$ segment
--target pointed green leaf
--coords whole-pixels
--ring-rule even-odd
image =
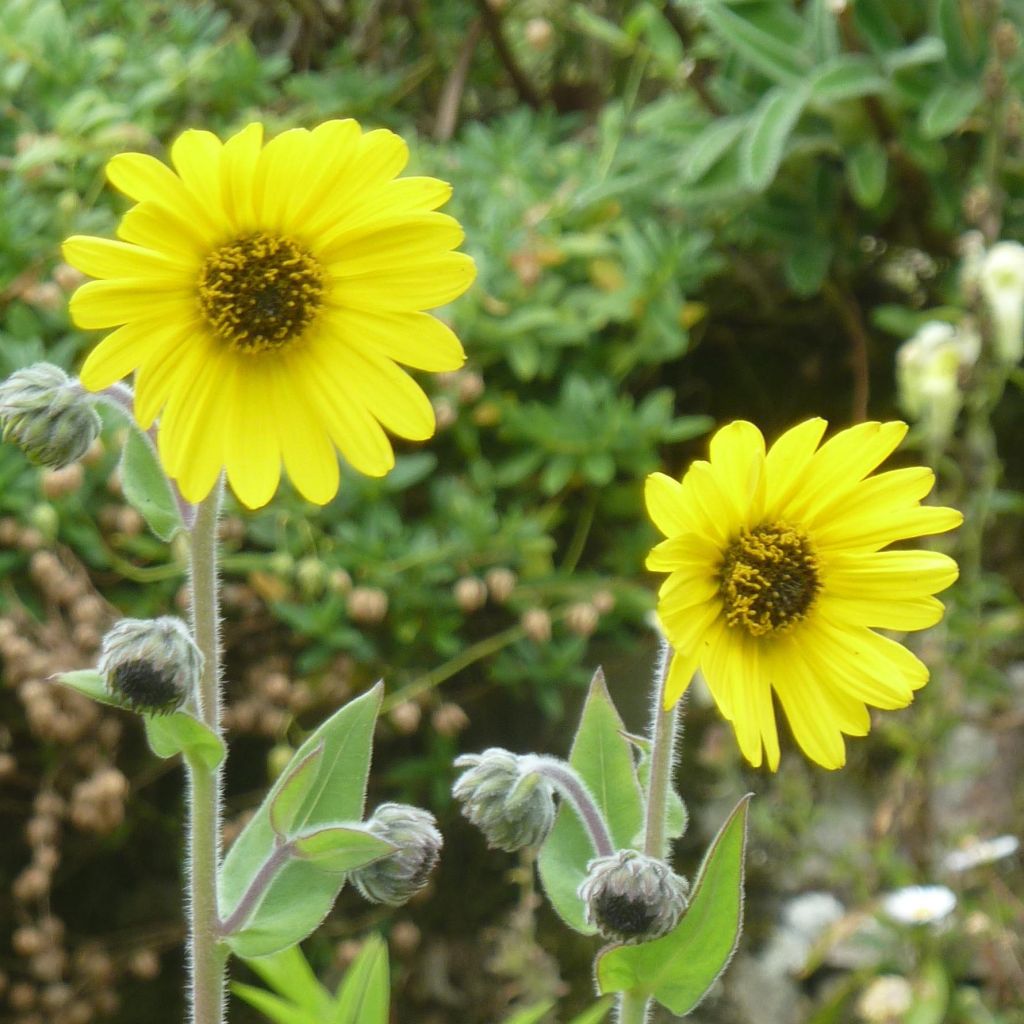
[[[678,925],[666,936],[644,944],[615,946],[599,955],[596,970],[599,990],[603,993],[630,991],[651,996],[674,1014],[685,1015],[695,1008],[727,965],[737,947],[742,927],[743,883],[747,812],[750,798],[748,794],[741,800],[712,843],[696,878],[690,904]]]
[[[698,181],[740,138],[749,122],[749,118],[744,116],[718,118],[703,128],[687,145],[679,163],[679,180],[686,185]]]
[[[606,1019],[608,1013],[612,1006],[614,1001],[613,997],[605,997],[586,1010],[572,1019],[568,1024],[599,1024]]]
[[[875,60],[868,56],[856,54],[842,54],[831,59],[819,67],[812,78],[810,88],[810,103],[825,105],[880,93],[888,89],[888,83]]]
[[[278,836],[287,836],[290,832],[300,809],[316,781],[325,746],[321,741],[308,754],[301,758],[294,754],[281,775],[282,783],[270,803],[269,812],[271,827]]]
[[[977,35],[982,22],[980,12],[970,9],[970,19],[964,17],[966,12],[962,4],[962,0],[937,0],[935,15],[938,31],[947,49],[949,69],[955,74],[961,76],[969,76],[978,70],[978,58]]]
[[[143,715],[149,746],[158,757],[169,758],[181,753],[189,760],[199,760],[210,770],[216,769],[226,756],[225,742],[208,727],[190,714],[181,711],[166,715]]]
[[[168,542],[184,525],[170,485],[151,442],[133,424],[123,450],[120,469],[123,489],[125,498],[143,517],[155,535]]]
[[[607,821],[616,849],[630,846],[641,829],[643,817],[643,798],[637,778],[632,746],[625,737],[623,724],[606,688],[602,671],[598,670],[593,678],[569,759],[570,763],[586,784]],[[594,930],[585,923],[583,905],[575,893],[586,875],[586,865],[595,855],[589,836],[572,809],[563,803],[558,813],[555,824],[540,852],[537,866],[547,894],[555,909],[572,928],[590,935]]]
[[[234,981],[231,985],[232,992],[255,1009],[274,1024],[321,1024],[322,1017],[272,994],[264,989]]]
[[[102,674],[92,669],[62,672],[53,677],[55,682],[75,690],[85,696],[100,703],[111,706],[122,707],[121,702],[116,698],[107,692],[105,680]]]
[[[340,821],[359,821],[362,817],[371,756],[373,732],[384,688],[380,684],[342,708],[306,739],[293,758],[294,764],[305,760],[321,743],[324,747],[315,776],[292,821],[292,831],[309,831],[320,825],[332,825]],[[260,906],[241,931],[230,938],[229,945],[239,955],[249,957],[268,955],[302,940],[325,918],[345,880],[340,874],[324,871],[307,860],[292,860],[275,875]],[[227,919],[275,847],[276,836],[270,820],[270,808],[287,781],[287,773],[279,779],[225,857],[220,874],[220,909],[222,919]]]
[[[809,93],[807,82],[791,86],[776,86],[764,95],[753,114],[749,132],[744,138],[740,151],[741,164],[745,180],[750,187],[760,191],[766,189],[774,179],[783,158],[786,144],[806,104]]]
[[[297,855],[324,871],[332,873],[344,873],[364,866],[395,852],[397,847],[360,827],[339,825],[321,828],[296,837],[292,842]]]
[[[927,139],[941,139],[955,132],[977,108],[983,97],[982,87],[976,82],[945,82],[930,94],[921,109],[918,124],[922,136]]]
[[[728,6],[720,0],[703,0],[701,7],[702,18],[711,31],[725,47],[776,82],[791,83],[799,79],[810,70],[809,57],[796,46],[741,15],[735,7]]]
[[[386,945],[381,937],[376,935],[370,937],[347,971],[337,993],[333,1015],[325,1024],[389,1024],[390,985],[388,955]]]
[[[908,46],[886,54],[883,59],[886,68],[890,73],[929,64],[937,63],[945,60],[946,54],[946,47],[942,40],[933,36],[924,36]]]
[[[555,1005],[555,1000],[548,1000],[526,1008],[505,1019],[501,1024],[536,1024],[544,1019]]]
[[[299,944],[271,956],[249,960],[247,964],[269,986],[277,993],[303,1009],[313,1013],[325,1013],[333,1002],[331,994],[318,980]]]
[[[845,167],[847,181],[853,198],[862,208],[873,209],[880,203],[884,194],[887,176],[888,160],[884,145],[875,139],[868,139],[854,148],[847,159]]]

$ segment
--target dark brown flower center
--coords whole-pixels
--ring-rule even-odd
[[[741,627],[754,637],[783,632],[805,617],[821,588],[817,558],[806,536],[786,524],[768,523],[743,531],[726,549],[719,571],[720,589],[727,624],[731,627]]]
[[[200,307],[209,325],[216,335],[240,352],[253,353],[282,348],[302,334],[313,320],[323,301],[322,267],[311,254],[291,240],[263,233],[254,233],[221,246],[207,257],[200,273],[198,291]]]

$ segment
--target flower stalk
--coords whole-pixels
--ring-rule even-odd
[[[217,886],[222,818],[222,768],[211,770],[197,758],[187,759],[189,815],[187,827],[188,835],[187,901],[189,909],[189,952],[191,1024],[225,1024],[225,995],[224,972],[227,954],[219,938]],[[190,536],[191,574],[191,609],[193,636],[204,660],[197,701],[200,719],[219,737],[221,713],[219,625],[216,555],[216,534],[221,494],[220,484],[200,506]]]
[[[675,747],[680,701],[675,702],[670,710],[666,710],[664,704],[665,683],[672,658],[672,649],[667,640],[663,640],[652,685],[649,737],[651,742],[651,762],[645,804],[644,841],[644,854],[661,859],[666,853],[668,798],[672,783],[672,775],[675,762]],[[651,1002],[647,996],[633,992],[622,992],[618,998],[616,1024],[647,1024]]]

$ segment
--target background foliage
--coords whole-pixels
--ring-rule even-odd
[[[926,319],[958,320],[978,311],[958,272],[965,233],[1019,239],[1024,215],[1023,115],[1020,0],[689,0],[537,0],[182,2],[167,0],[7,0],[0,11],[0,374],[43,357],[73,369],[94,339],[70,330],[65,297],[78,281],[59,258],[59,240],[73,232],[110,233],[125,202],[103,184],[104,161],[125,148],[160,153],[179,130],[197,124],[225,133],[259,117],[273,130],[342,115],[398,130],[411,141],[414,167],[450,180],[480,281],[449,313],[470,354],[467,368],[432,385],[440,433],[429,445],[402,447],[397,469],[383,482],[348,474],[338,499],[319,511],[286,494],[260,514],[231,513],[224,526],[232,737],[231,811],[241,817],[302,737],[343,698],[384,675],[388,697],[374,781],[383,796],[429,802],[444,820],[449,853],[432,897],[396,919],[346,904],[311,949],[320,968],[338,972],[370,924],[391,931],[398,1019],[496,1021],[513,1004],[568,992],[570,1008],[587,1004],[589,943],[564,941],[548,916],[535,922],[527,872],[512,871],[513,888],[446,806],[452,754],[490,744],[563,751],[582,685],[600,661],[630,726],[640,725],[636,680],[648,672],[653,582],[640,569],[654,534],[641,513],[642,477],[656,467],[681,470],[713,424],[742,415],[772,434],[809,413],[836,421],[895,415],[894,350]],[[982,369],[963,383],[969,401],[960,431],[939,456],[941,494],[972,515],[961,544],[965,572],[948,625],[925,640],[936,679],[912,711],[887,717],[840,776],[817,776],[790,756],[778,777],[743,780],[732,738],[698,700],[691,708],[683,786],[696,819],[683,851],[703,848],[702,807],[714,823],[747,787],[763,794],[752,809],[750,931],[721,1002],[700,1011],[709,1019],[763,1019],[765,991],[779,1001],[773,1020],[850,1021],[875,974],[904,974],[913,984],[919,1021],[1020,1022],[1023,982],[1019,861],[946,878],[941,854],[969,836],[1021,831],[1022,613],[1020,389],[993,388]],[[178,786],[129,723],[46,688],[49,673],[90,663],[103,630],[118,614],[151,615],[174,605],[183,582],[180,553],[149,538],[118,488],[113,423],[84,465],[40,477],[14,448],[0,445],[0,657],[0,808],[17,839],[0,850],[10,947],[0,946],[6,1000],[17,1020],[178,1020]],[[788,897],[813,888],[835,892],[855,919],[886,889],[908,881],[954,883],[963,897],[950,931],[897,933],[860,961],[825,940],[803,964],[773,973],[769,956]]]

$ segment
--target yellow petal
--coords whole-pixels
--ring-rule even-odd
[[[710,461],[718,487],[742,525],[748,527],[756,525],[763,517],[765,489],[764,471],[765,461],[765,447],[762,433],[751,423],[740,420],[728,424],[718,430],[712,439],[710,447]]]
[[[307,130],[296,128],[283,132],[269,141],[260,154],[254,178],[254,205],[258,223],[265,229],[278,232],[286,228],[289,208],[296,200],[296,187],[312,170],[310,160],[313,151],[310,145],[310,134]]]
[[[340,479],[338,458],[325,427],[316,418],[303,394],[303,382],[283,375],[278,381],[276,415],[285,467],[290,478],[303,497],[315,504],[324,505],[337,494]]]
[[[939,506],[913,506],[902,509],[893,509],[883,506],[871,511],[864,510],[860,517],[849,516],[837,517],[814,529],[813,534],[815,547],[822,552],[860,550],[873,550],[899,540],[926,536],[946,532],[961,526],[964,517],[958,510]]]
[[[148,279],[117,279],[112,281],[95,281],[86,283],[77,289],[69,303],[69,311],[74,322],[79,327],[85,329],[114,327],[133,320],[159,318],[171,321],[192,318],[194,302],[190,292],[182,287],[180,281],[159,281]]]
[[[187,264],[199,265],[212,246],[214,235],[201,229],[196,222],[188,220],[176,210],[172,211],[151,202],[141,203],[127,211],[118,225],[117,235],[124,240],[155,251],[164,252]]]
[[[153,205],[174,213],[192,226],[195,232],[208,240],[215,223],[206,209],[186,187],[184,182],[167,166],[152,156],[136,153],[125,153],[113,157],[107,164],[107,177],[115,187],[139,202]]]
[[[220,162],[223,145],[216,135],[208,131],[190,129],[181,133],[171,145],[170,155],[172,162],[194,203],[205,215],[212,225],[223,229],[226,220],[221,199],[221,173]]]
[[[812,456],[816,450],[827,426],[827,422],[820,418],[812,418],[786,431],[773,443],[766,456],[766,516],[776,517],[798,488],[804,483],[806,470]]]
[[[257,226],[253,197],[256,170],[263,139],[263,126],[258,123],[251,123],[224,143],[220,159],[220,202],[228,220],[238,234],[252,232]]]
[[[181,281],[184,277],[184,284],[194,279],[196,268],[193,262],[180,259],[170,254],[145,248],[129,243],[87,236],[76,235],[69,238],[63,243],[62,254],[66,262],[88,275],[97,278],[151,278],[167,281]]]
[[[328,293],[328,300],[341,307],[371,311],[386,310],[425,310],[442,306],[456,298],[468,289],[475,277],[475,265],[470,257],[462,253],[452,252],[430,259],[364,274],[352,274],[335,282]]]
[[[664,710],[669,710],[676,705],[688,688],[696,670],[699,657],[699,653],[683,653],[676,651],[672,656],[663,691],[662,698]]]
[[[832,596],[887,601],[930,595],[944,590],[956,580],[959,571],[956,561],[936,551],[893,551],[844,553],[830,558],[825,575],[827,592]]]
[[[832,621],[849,623],[853,625],[899,631],[911,631],[929,628],[940,621],[944,613],[944,605],[934,597],[926,596],[890,600],[842,597],[824,595],[819,598],[820,608]]]
[[[843,767],[846,759],[845,745],[838,716],[826,690],[818,681],[797,651],[794,657],[786,659],[785,665],[774,679],[773,683],[795,739],[807,757],[831,771]]]
[[[464,239],[464,233],[458,221],[443,213],[425,212],[375,220],[341,234],[328,246],[318,247],[316,254],[327,267],[331,280],[389,269],[395,266],[436,258],[448,250],[456,248]]]
[[[682,484],[663,473],[655,472],[647,477],[645,483],[645,501],[648,513],[654,524],[666,537],[671,538],[688,530],[690,523],[683,504],[683,491]],[[648,568],[656,568],[650,564],[648,559]]]
[[[325,331],[337,337],[341,344],[352,345],[363,350],[374,350],[387,357],[412,368],[434,371],[450,371],[460,368],[465,362],[465,354],[459,341],[450,328],[435,317],[425,312],[368,312],[360,310],[331,311],[329,322],[325,324]]]
[[[136,320],[119,328],[104,338],[88,355],[80,373],[80,379],[83,386],[91,391],[99,391],[126,377],[162,347],[174,348],[186,340],[191,330],[191,326],[162,320]]]
[[[230,418],[227,426],[225,460],[229,483],[239,500],[248,508],[260,508],[271,500],[279,485],[282,456],[279,439],[280,422],[276,405],[272,398],[276,388],[275,371],[280,372],[281,367],[271,355],[268,359],[246,357],[237,359],[233,376],[233,388],[229,391],[230,405]]]

